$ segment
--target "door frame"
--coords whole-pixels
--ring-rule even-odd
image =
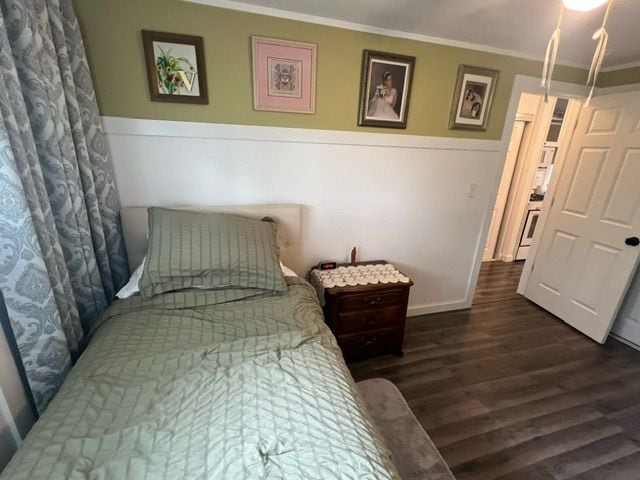
[[[522,93],[541,94],[540,78],[517,74],[514,79],[513,85],[503,128],[498,155],[498,164],[494,175],[490,198],[485,207],[485,214],[481,234],[476,248],[473,271],[469,279],[466,302],[463,308],[471,308],[473,298],[477,283],[494,207],[503,171],[512,130],[515,122],[519,100]],[[586,85],[555,81],[551,84],[553,88],[551,95],[569,98],[586,98],[587,90]],[[604,89],[600,93],[605,93]]]
[[[530,127],[529,136],[521,162],[517,165],[513,183],[510,190],[509,200],[505,213],[503,233],[497,246],[498,260],[509,262],[515,261],[519,247],[519,242],[526,219],[526,212],[528,208],[531,186],[547,134],[548,126],[552,117],[554,104],[545,104],[542,100],[538,106],[534,121]]]
[[[516,169],[518,161],[524,153],[528,143],[527,132],[527,124],[532,121],[533,116],[527,120],[523,119],[518,113],[510,139],[510,145],[514,140],[516,133],[516,126],[520,121],[522,125],[522,130],[518,135],[518,147],[510,159],[509,164],[506,163],[510,156],[507,152],[496,200],[494,205],[488,234],[483,253],[483,261],[491,261],[496,259],[502,227],[506,214],[509,193],[511,185]],[[498,205],[498,197],[502,195],[501,204],[498,209],[502,211],[495,217],[496,206]],[[491,246],[490,251],[490,258],[487,258],[487,248]]]

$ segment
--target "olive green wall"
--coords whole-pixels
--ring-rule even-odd
[[[102,115],[157,119],[375,132],[498,139],[501,135],[515,74],[540,76],[541,63],[511,57],[428,43],[366,33],[217,8],[174,0],[73,0],[85,41],[100,108]],[[316,43],[318,50],[316,114],[311,115],[253,111],[252,106],[252,91],[250,57],[250,35],[260,35]],[[150,101],[140,33],[140,29],[147,29],[204,36],[210,105],[171,104]],[[363,48],[417,56],[407,130],[357,127],[357,116],[361,61]],[[448,130],[448,122],[458,64],[467,64],[500,70],[500,76],[487,132]],[[553,79],[577,83],[585,82],[586,71],[557,65]]]
[[[640,83],[640,67],[631,68],[604,72],[600,74],[597,84],[600,87],[610,87],[636,83]]]

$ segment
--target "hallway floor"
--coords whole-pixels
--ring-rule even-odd
[[[602,347],[514,292],[522,263],[510,264],[484,263],[472,309],[408,318],[404,357],[384,356],[350,365],[355,380],[384,376],[396,384],[458,479],[485,479],[552,480],[566,479],[631,480],[640,478],[640,353],[612,339]]]
[[[512,262],[503,262],[496,261],[492,262],[483,262],[481,268],[475,293],[473,303],[475,305],[499,301],[513,300],[523,298],[516,291],[524,265],[524,261]]]

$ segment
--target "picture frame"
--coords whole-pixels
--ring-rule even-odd
[[[204,42],[202,37],[182,34],[142,30],[142,37],[151,101],[204,104],[209,104],[204,54]]]
[[[252,36],[252,61],[254,109],[260,111],[268,111],[309,114],[315,113],[317,44],[256,36]]]
[[[494,95],[499,77],[499,71],[490,69],[465,65],[459,65],[451,111],[449,125],[449,129],[486,130],[488,123]]]
[[[368,50],[364,50],[362,63],[358,125],[406,129],[415,61],[415,57],[391,53]]]

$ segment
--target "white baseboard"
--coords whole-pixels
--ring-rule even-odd
[[[459,302],[438,303],[422,305],[410,305],[407,310],[407,316],[410,317],[429,314],[439,313],[470,308],[470,305],[465,301],[457,301]]]
[[[624,344],[633,348],[640,351],[640,345],[638,345],[614,333],[610,333],[610,336]]]

